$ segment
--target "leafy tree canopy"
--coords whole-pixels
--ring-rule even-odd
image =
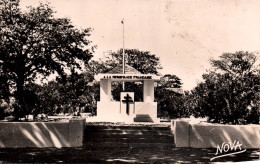
[[[60,78],[54,81],[50,81],[49,83],[42,86],[37,85],[25,86],[30,90],[34,92],[38,95],[39,101],[38,109],[37,113],[44,113],[52,115],[58,113],[68,113],[88,111],[89,112],[95,112],[96,105],[96,101],[99,97],[99,85],[96,83],[92,83],[94,79],[89,72],[85,72],[80,74],[75,74],[69,75],[64,81]]]
[[[159,86],[161,86],[165,88],[180,88],[182,87],[182,83],[180,78],[175,75],[167,74],[166,75],[165,74],[159,83]]]
[[[144,74],[159,74],[158,70],[162,69],[161,65],[160,64],[160,58],[155,56],[156,55],[152,54],[148,51],[142,51],[135,49],[125,49],[125,63],[131,66],[139,71]],[[110,70],[116,67],[121,64],[122,64],[123,59],[123,50],[121,49],[116,52],[109,52],[102,60],[98,61],[93,61],[90,63],[91,69],[93,72],[98,73],[105,72]]]
[[[239,51],[235,53],[226,53],[222,54],[218,60],[211,60],[211,62],[213,69],[207,73],[203,75],[204,82],[199,84],[192,92],[194,100],[192,108],[194,108],[196,113],[202,116],[208,116],[212,120],[216,122],[238,124],[242,121],[247,121],[247,123],[259,123],[259,101],[260,101],[258,92],[260,83],[259,65],[257,65],[257,57],[252,53]]]
[[[7,86],[9,93],[13,93],[17,100],[20,107],[25,108],[24,91],[24,86],[33,82],[40,75],[46,77],[52,73],[56,73],[62,77],[65,77],[66,71],[74,73],[77,70],[82,70],[82,66],[87,64],[92,55],[93,51],[95,47],[90,47],[91,41],[88,40],[91,30],[90,28],[81,30],[76,29],[68,18],[55,18],[53,9],[47,4],[41,4],[37,7],[29,7],[28,11],[24,12],[21,11],[18,0],[4,0],[0,2],[0,62],[0,72],[2,77],[6,79],[1,81],[2,85]]]

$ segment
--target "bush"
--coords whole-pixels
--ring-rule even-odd
[[[188,117],[190,116],[190,112],[184,106],[184,95],[173,91],[169,89],[162,87],[156,87],[155,92],[155,101],[157,102],[157,106],[158,112],[159,117],[168,118],[183,118]]]

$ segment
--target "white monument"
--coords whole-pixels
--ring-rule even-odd
[[[159,120],[157,117],[157,102],[154,102],[154,82],[160,80],[160,76],[153,75],[149,74],[142,74],[138,71],[129,65],[125,65],[125,70],[123,74],[122,70],[122,66],[119,66],[107,73],[102,73],[95,75],[95,79],[100,82],[100,101],[97,102],[97,116],[100,120],[104,121],[123,122],[134,122],[135,118],[139,115],[145,115],[150,117],[153,122],[158,122]],[[111,93],[111,81],[138,82],[143,82],[143,102],[134,102],[134,92],[121,92],[120,101],[113,101]]]

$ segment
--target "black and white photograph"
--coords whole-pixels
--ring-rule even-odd
[[[0,0],[0,163],[203,163],[260,163],[260,0],[254,0]]]

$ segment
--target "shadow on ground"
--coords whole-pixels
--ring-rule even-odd
[[[182,163],[205,162],[210,162],[210,158],[215,157],[215,149],[198,149],[176,148],[170,148],[166,150],[163,150],[155,148],[135,148],[113,149],[103,149],[101,150],[84,148],[84,146],[77,148],[27,148],[5,149],[0,149],[0,161],[9,162],[26,162],[35,163],[39,162],[56,163],[62,162],[71,163],[111,163],[150,163],[174,163],[178,162]],[[234,155],[216,159],[212,162],[237,161],[248,161],[259,160],[260,150],[248,150],[241,154]]]

